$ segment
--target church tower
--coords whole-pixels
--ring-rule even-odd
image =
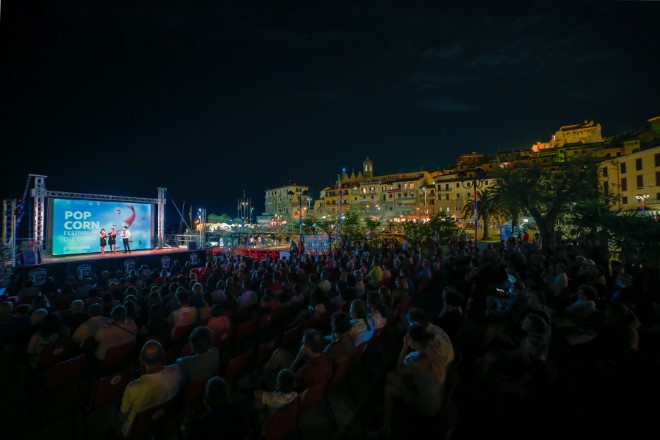
[[[373,177],[373,163],[368,157],[364,160],[363,165],[363,173],[362,173],[365,178]]]

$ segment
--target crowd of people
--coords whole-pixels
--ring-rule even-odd
[[[556,411],[570,401],[582,411],[574,424],[582,426],[584,416],[602,408],[585,411],[581,405],[593,405],[605,388],[620,400],[637,402],[659,383],[650,372],[659,365],[660,304],[656,272],[646,267],[626,267],[611,261],[594,243],[551,250],[528,241],[509,240],[480,249],[457,241],[445,246],[399,246],[394,241],[374,249],[365,244],[336,250],[331,255],[259,260],[219,253],[199,268],[175,260],[170,268],[141,267],[126,273],[105,271],[90,279],[48,280],[38,287],[29,282],[7,290],[0,304],[0,368],[13,369],[22,364],[27,372],[37,372],[42,351],[69,340],[97,366],[102,364],[109,349],[134,341],[139,377],[126,386],[115,426],[119,436],[128,434],[137,413],[171,400],[192,382],[205,379],[204,407],[186,413],[181,427],[187,438],[199,438],[218,429],[228,433],[228,438],[244,438],[247,431],[262,433],[274,412],[296,399],[308,388],[330,379],[339,366],[395,319],[401,317],[398,336],[401,350],[377,393],[381,393],[379,419],[372,436],[394,436],[401,407],[430,423],[436,419],[455,426],[456,420],[441,417],[450,405],[458,405],[463,422],[473,416],[494,420],[499,428],[530,423],[517,412],[551,418],[556,425],[572,419],[570,414]],[[254,372],[255,380],[243,389],[236,390],[218,374],[226,360],[214,344],[215,336],[265,315],[275,316],[282,330],[306,327],[298,344],[274,350],[270,359]],[[189,353],[171,343],[180,328],[189,328]],[[618,412],[619,418],[635,410],[635,405]]]

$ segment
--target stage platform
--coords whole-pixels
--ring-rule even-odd
[[[120,270],[125,273],[132,269],[139,269],[143,264],[153,271],[171,267],[175,260],[179,260],[182,265],[189,260],[193,267],[201,267],[206,263],[207,250],[190,250],[186,247],[171,247],[167,248],[146,250],[138,250],[127,253],[120,252],[114,253],[106,252],[104,256],[99,253],[79,255],[59,256],[54,257],[50,256],[42,257],[41,264],[25,265],[18,265],[12,269],[13,283],[21,283],[26,279],[32,279],[36,285],[44,284],[46,277],[53,277],[57,282],[62,282],[72,277],[77,280],[92,276],[99,277],[102,271],[107,270],[114,274]]]
[[[170,247],[166,248],[145,250],[137,250],[130,253],[125,253],[122,251],[118,251],[114,253],[106,251],[104,255],[100,253],[78,255],[56,256],[42,257],[41,265],[45,265],[76,261],[85,261],[108,260],[116,258],[135,258],[147,256],[169,254],[192,252],[186,247]]]
[[[61,283],[69,279],[80,280],[84,278],[100,278],[102,272],[106,270],[114,274],[121,270],[124,274],[133,269],[138,269],[145,264],[151,271],[170,268],[176,259],[183,265],[189,260],[192,267],[203,267],[208,259],[222,252],[226,252],[236,255],[262,260],[271,258],[276,259],[289,256],[288,247],[253,247],[221,248],[216,247],[200,250],[191,250],[186,247],[171,247],[159,249],[137,250],[127,254],[120,250],[116,253],[107,252],[103,255],[99,253],[79,255],[57,256],[43,256],[40,264],[19,265],[12,268],[12,285],[21,285],[24,280],[30,279],[37,285],[43,284],[47,277],[53,277],[56,281]]]

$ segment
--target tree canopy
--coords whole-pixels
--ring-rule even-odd
[[[513,169],[500,169],[497,174],[497,182],[493,188],[496,197],[512,209],[518,209],[523,213],[527,213],[533,217],[539,229],[544,244],[551,248],[555,247],[555,231],[556,221],[560,212],[566,209],[571,203],[591,199],[598,198],[597,173],[597,164],[594,158],[586,157],[564,162],[556,162],[549,166],[536,162],[528,166],[524,166]]]

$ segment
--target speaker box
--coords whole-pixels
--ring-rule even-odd
[[[24,250],[22,251],[23,257],[23,264],[26,265],[33,265],[37,264],[35,251],[31,250]]]
[[[188,250],[193,251],[197,250],[196,242],[194,241],[189,241],[188,244]]]

